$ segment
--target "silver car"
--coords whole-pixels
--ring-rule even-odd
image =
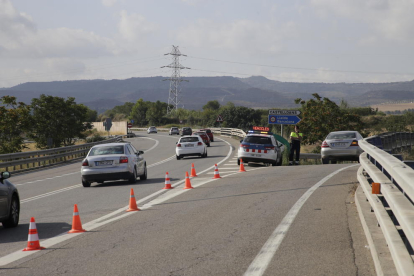
[[[135,183],[138,176],[143,180],[147,179],[147,169],[146,162],[143,157],[143,151],[137,151],[131,143],[110,143],[108,144],[101,144],[92,147],[84,160],[83,160],[81,169],[82,183],[83,187],[90,187],[91,183],[94,182],[102,183],[105,181],[125,179],[131,183]]]
[[[153,133],[157,133],[157,128],[154,126],[150,126],[147,130],[147,132],[148,134]]]
[[[179,128],[177,127],[171,127],[170,132],[169,130],[169,135],[173,135],[174,134],[179,135],[180,133]]]
[[[1,172],[0,175],[0,221],[5,228],[13,227],[17,226],[19,221],[20,207],[20,200],[18,191],[16,187],[12,183],[7,180],[10,176],[10,172]]]
[[[359,156],[363,151],[359,146],[359,141],[363,139],[362,135],[357,131],[337,131],[329,133],[325,140],[323,142],[321,148],[321,158],[323,164],[328,164],[330,160],[333,165],[338,161],[359,161]]]

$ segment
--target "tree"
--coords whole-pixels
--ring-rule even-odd
[[[150,102],[148,102],[149,107],[148,108],[146,114],[146,118],[150,123],[151,124],[160,125],[164,116],[166,113],[167,107],[167,103],[163,103],[159,101],[158,101],[154,103]]]
[[[74,138],[85,138],[84,132],[92,128],[91,121],[88,122],[88,108],[81,104],[76,104],[75,99],[76,98],[70,97],[65,100],[64,98],[42,95],[38,98],[33,98],[31,104],[33,116],[33,132],[30,136],[36,141],[38,148],[56,147],[72,145],[74,142]]]
[[[16,97],[10,96],[3,96],[0,100],[2,106],[0,106],[0,154],[12,153],[19,152],[25,148],[24,143],[24,134],[31,130],[31,123],[30,106],[27,105],[21,102],[16,102]]]
[[[203,106],[203,110],[218,110],[220,107],[220,103],[216,100],[212,100],[214,101],[208,101],[206,105]]]
[[[259,125],[261,121],[261,112],[258,110],[240,106],[235,107],[234,105],[228,105],[220,110],[222,116],[224,120],[224,125],[231,128],[250,129],[254,125]]]
[[[148,109],[148,105],[146,101],[145,103],[142,98],[138,100],[132,108],[129,118],[134,120],[136,124],[140,126],[144,126],[147,125],[146,113]]]
[[[363,128],[363,123],[359,115],[356,114],[348,113],[347,109],[342,109],[335,103],[327,98],[322,98],[316,93],[311,95],[315,98],[305,101],[299,98],[295,100],[295,104],[301,104],[302,114],[302,119],[299,125],[304,136],[303,142],[309,144],[313,144],[316,142],[324,140],[327,134],[333,131],[352,130],[361,131]]]

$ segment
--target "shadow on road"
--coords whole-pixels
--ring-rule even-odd
[[[23,242],[28,240],[29,223],[20,224],[14,228],[8,228],[0,227],[0,244],[4,243]],[[53,237],[68,231],[72,229],[72,225],[65,223],[36,223],[37,232],[38,232],[39,239],[47,239]],[[22,243],[22,248],[25,248],[28,244]]]

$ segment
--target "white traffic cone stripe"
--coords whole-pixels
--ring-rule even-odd
[[[38,241],[39,239],[38,234],[29,234],[28,236],[28,240],[29,242],[34,241]]]

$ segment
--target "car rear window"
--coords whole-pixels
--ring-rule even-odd
[[[244,140],[244,142],[256,144],[272,144],[272,142],[270,138],[269,137],[253,136],[247,136]]]
[[[89,152],[89,156],[105,155],[116,154],[124,154],[124,146],[120,145],[122,146],[114,146],[100,147],[92,148],[90,154]]]
[[[351,139],[356,138],[356,133],[352,132],[348,133],[330,133],[327,138],[328,139]]]
[[[199,141],[197,137],[183,137],[185,138],[181,138],[180,143],[187,142],[197,142]]]
[[[178,130],[178,128],[174,128],[173,126],[172,130]]]

